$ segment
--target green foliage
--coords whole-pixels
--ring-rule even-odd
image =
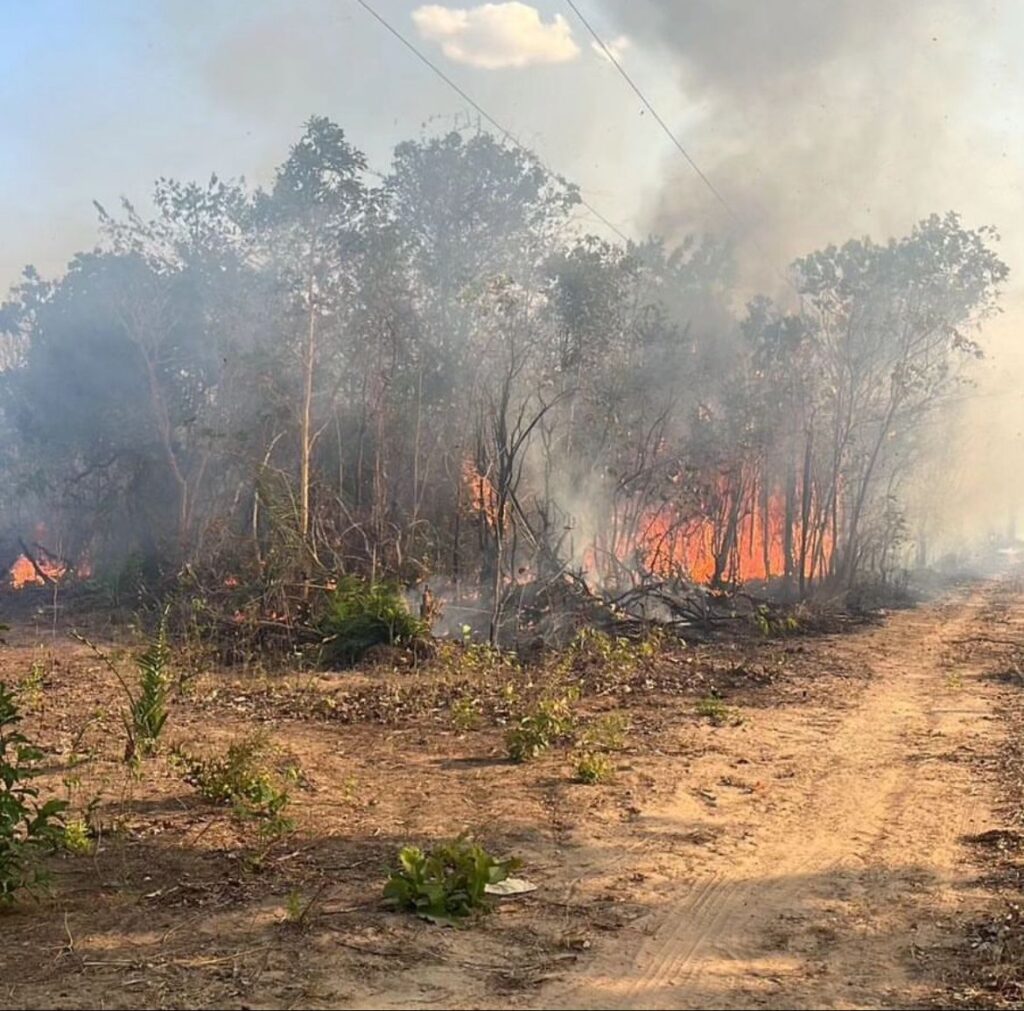
[[[303,897],[303,893],[297,889],[293,889],[287,894],[285,912],[287,922],[293,924],[299,924],[303,920],[305,912],[308,906]]]
[[[629,719],[623,714],[610,714],[594,720],[585,729],[582,736],[582,743],[588,748],[605,751],[620,751],[625,747],[627,734],[630,728]]]
[[[43,689],[46,670],[46,661],[40,657],[32,661],[29,671],[21,680],[18,686],[18,693],[21,703],[28,708],[35,709],[43,702]]]
[[[586,626],[577,633],[569,651],[577,656],[598,660],[618,674],[627,674],[655,656],[663,643],[663,634],[655,628],[648,634],[640,638],[631,638],[620,636],[612,636],[602,630]]]
[[[366,581],[356,576],[342,576],[330,595],[326,612],[320,624],[320,630],[324,637],[323,655],[326,662],[340,664],[352,664],[375,645],[391,645],[408,646],[429,637],[429,629],[426,623],[411,614],[398,588],[390,583]]]
[[[578,693],[571,692],[563,696],[538,700],[528,713],[520,718],[506,733],[505,740],[508,757],[515,762],[523,762],[537,757],[553,745],[570,734],[575,726],[575,718],[571,707],[578,697]]]
[[[28,783],[37,773],[35,766],[43,755],[17,729],[21,716],[14,693],[0,681],[0,905],[9,904],[20,889],[33,887],[44,879],[38,863],[43,853],[56,849],[61,843],[63,830],[62,816],[67,804],[55,798],[38,804],[39,791]]]
[[[72,636],[93,651],[117,680],[127,703],[127,708],[120,713],[127,737],[124,761],[132,762],[154,753],[158,739],[166,724],[171,686],[168,669],[171,653],[167,638],[166,611],[161,621],[158,633],[145,650],[135,656],[136,680],[134,685],[130,684],[113,658],[85,637],[72,629]]]
[[[287,833],[294,825],[284,813],[290,801],[288,791],[269,763],[271,748],[265,734],[257,732],[232,742],[222,755],[197,756],[178,749],[176,758],[184,770],[184,778],[205,798],[213,802],[230,805],[235,815],[244,820],[254,820],[259,824],[261,836],[268,839]]]
[[[766,605],[760,605],[752,616],[753,621],[761,634],[767,637],[774,636],[783,636],[793,634],[800,630],[800,620],[793,614],[773,614],[772,610]]]
[[[520,864],[516,859],[498,860],[464,834],[426,852],[415,846],[402,847],[398,855],[398,865],[390,875],[384,889],[385,903],[391,907],[412,912],[432,922],[450,924],[478,910],[486,909],[486,886],[504,881]]]
[[[67,819],[64,824],[61,844],[67,852],[77,855],[89,855],[93,849],[93,842],[88,821],[80,817]]]
[[[135,662],[138,674],[137,693],[130,693],[128,734],[135,754],[142,756],[149,756],[155,751],[158,738],[162,732],[168,716],[167,704],[171,687],[167,671],[170,659],[170,648],[167,641],[166,620],[162,620],[157,637],[136,657]]]
[[[446,674],[479,678],[492,678],[520,672],[520,663],[515,654],[485,643],[478,643],[467,640],[456,642],[443,642],[439,644],[434,664],[436,668]]]
[[[575,777],[578,782],[591,785],[609,781],[614,775],[614,769],[611,761],[607,756],[601,753],[588,750],[583,750],[577,753],[575,761]]]
[[[724,703],[721,699],[713,695],[709,695],[699,700],[695,708],[698,716],[707,720],[716,726],[721,726],[731,723],[741,723],[742,719],[738,712]]]
[[[452,702],[451,711],[451,723],[458,730],[464,732],[474,729],[478,725],[480,717],[480,704],[478,699],[468,696],[464,696]]]
[[[614,777],[614,766],[607,753],[622,750],[625,746],[630,723],[624,714],[610,714],[594,720],[585,727],[578,739],[578,747],[574,756],[575,779],[579,782],[587,784],[595,784],[605,782]]]

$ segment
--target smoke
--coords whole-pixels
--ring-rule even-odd
[[[742,289],[767,290],[792,301],[779,275],[794,258],[809,250],[865,234],[881,242],[934,211],[958,210],[969,225],[996,224],[1007,233],[1000,252],[1012,270],[1004,316],[981,335],[989,358],[958,410],[962,427],[939,475],[949,493],[944,515],[931,521],[954,539],[989,530],[1005,531],[1014,502],[1024,503],[1021,459],[1024,403],[1006,379],[1024,367],[1015,336],[1024,320],[1024,238],[1012,227],[1024,219],[1018,165],[1022,153],[1016,121],[1021,97],[1007,31],[1015,16],[997,4],[915,0],[895,4],[879,0],[784,0],[755,4],[737,0],[689,0],[684,4],[638,0],[628,4],[606,4],[606,19],[633,39],[637,50],[661,55],[676,70],[677,104],[661,112],[735,213],[727,213],[674,149],[664,158],[662,183],[645,201],[644,225],[671,238],[702,228],[735,239]],[[626,61],[641,86],[656,87],[640,61]]]
[[[697,122],[682,131],[681,140],[729,202],[741,224],[728,215],[674,151],[664,166],[664,183],[648,200],[645,223],[653,230],[674,234],[701,225],[718,233],[736,233],[746,254],[745,266],[752,289],[778,283],[777,270],[814,245],[867,233],[879,238],[900,233],[929,212],[955,208],[971,219],[995,208],[965,191],[974,185],[970,168],[993,139],[978,118],[979,54],[991,42],[996,25],[987,6],[919,0],[903,3],[796,0],[751,5],[740,0],[694,0],[685,4],[641,0],[615,7],[617,23],[646,49],[664,50],[678,70],[680,108],[689,115],[698,110]],[[989,162],[990,185],[1008,182],[1008,171]]]

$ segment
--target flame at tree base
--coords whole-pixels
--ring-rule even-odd
[[[30,586],[42,586],[47,584],[47,580],[26,555],[22,554],[10,568],[10,585],[15,589],[21,589]],[[59,582],[67,574],[67,566],[44,560],[40,560],[37,564],[39,569],[53,582]]]

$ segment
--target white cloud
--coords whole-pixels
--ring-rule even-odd
[[[621,62],[625,52],[631,45],[631,39],[625,35],[619,35],[614,38],[604,42],[607,48],[616,61]],[[603,59],[608,60],[608,55],[602,47],[595,41],[591,41],[591,48]]]
[[[489,3],[469,8],[451,8],[436,4],[423,5],[413,11],[412,18],[421,36],[441,45],[443,53],[451,60],[486,69],[521,67],[533,64],[565,62],[577,58],[580,50],[572,35],[569,23],[563,15],[555,14],[552,21],[545,23],[536,7],[513,0],[513,2]]]

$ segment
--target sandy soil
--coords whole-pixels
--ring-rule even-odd
[[[716,843],[702,848],[661,894],[658,907],[600,954],[574,979],[533,1006],[600,1008],[904,1008],[929,999],[952,966],[940,964],[951,927],[984,907],[987,898],[964,838],[994,824],[995,784],[977,774],[978,761],[998,748],[1002,731],[995,719],[1001,688],[984,677],[988,670],[963,658],[961,646],[973,636],[1007,632],[1005,615],[992,604],[995,587],[960,594],[953,601],[893,615],[883,628],[820,645],[829,662],[869,676],[850,697],[798,710],[779,707],[758,714],[749,734],[692,763],[670,802],[645,812],[639,827],[649,838],[707,837]]]
[[[120,754],[115,683],[82,647],[42,625],[19,624],[0,658],[0,673],[14,681],[35,663],[46,673],[25,727],[54,753],[43,786],[71,791],[75,805],[92,804],[104,831],[95,855],[54,860],[52,893],[0,917],[0,1007],[471,1008],[893,1008],[938,1001],[958,970],[950,954],[962,942],[963,924],[991,906],[978,851],[965,838],[997,826],[997,783],[989,768],[1003,736],[999,699],[1020,688],[993,679],[990,660],[969,645],[980,635],[1024,639],[1024,591],[1006,582],[961,588],[942,600],[845,634],[676,651],[659,659],[654,670],[583,699],[584,713],[626,712],[634,727],[613,783],[594,788],[572,783],[564,752],[519,767],[502,760],[501,727],[454,730],[443,702],[410,709],[392,690],[421,676],[286,679],[208,672],[173,709],[168,741],[214,746],[260,725],[303,771],[291,803],[297,830],[254,865],[249,830],[196,796],[165,756],[147,762],[140,777],[126,776]],[[386,868],[403,842],[427,842],[465,828],[497,851],[519,855],[538,892],[506,902],[470,930],[446,930],[380,909],[379,894]],[[695,701],[713,685],[742,718],[717,726],[695,712]],[[337,691],[359,681],[384,700],[353,715]],[[285,912],[296,895],[310,908],[299,924]]]

